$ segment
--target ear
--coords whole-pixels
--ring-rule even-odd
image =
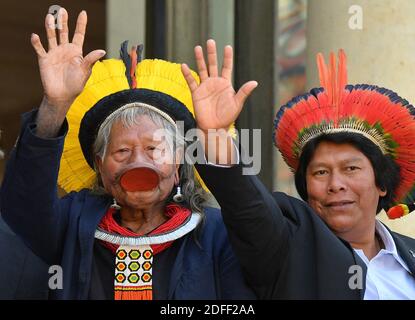
[[[177,150],[176,148],[175,161],[176,171],[178,171],[180,167],[181,164],[184,163],[184,149],[182,148],[178,148]]]
[[[100,156],[96,155],[95,158],[95,162],[97,170],[101,173],[102,173],[102,160]]]
[[[382,188],[378,188],[379,193],[380,197],[382,197],[386,196],[387,192],[384,187],[380,187]]]
[[[179,173],[181,164],[184,163],[184,149],[182,148],[177,148],[175,154],[175,169],[174,167],[175,173],[175,177],[174,182],[176,186],[180,183],[180,175]]]
[[[176,167],[176,169],[174,181],[175,186],[179,185],[180,181],[179,171],[179,167]]]

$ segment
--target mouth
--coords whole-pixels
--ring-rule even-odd
[[[325,207],[332,209],[336,209],[340,210],[342,209],[346,209],[353,205],[356,202],[348,200],[343,200],[345,201],[335,201],[329,202],[325,204]]]
[[[121,186],[125,191],[130,192],[142,192],[151,191],[155,189],[158,185],[160,180],[159,176],[156,171],[150,168],[144,167],[139,167],[127,171],[121,175],[119,182]]]

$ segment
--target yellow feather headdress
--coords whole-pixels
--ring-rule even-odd
[[[67,192],[74,191],[78,191],[84,188],[90,188],[94,185],[96,178],[96,174],[87,161],[82,151],[79,135],[82,121],[87,112],[102,99],[118,92],[130,89],[129,81],[126,75],[126,67],[124,62],[119,59],[110,59],[95,63],[90,77],[86,84],[84,89],[71,106],[66,117],[68,122],[69,128],[65,141],[60,167],[58,179],[58,185]],[[194,117],[193,103],[190,90],[181,72],[181,68],[180,64],[168,62],[163,60],[154,59],[154,60],[147,59],[137,63],[133,77],[138,89],[146,89],[163,93],[172,97],[184,104]],[[204,188],[207,190],[205,185],[195,169],[196,176]],[[192,71],[194,77],[198,83],[199,79],[196,73]]]

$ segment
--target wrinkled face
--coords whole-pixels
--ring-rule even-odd
[[[323,141],[318,145],[306,171],[306,178],[308,198],[308,203],[326,223],[335,234],[352,233],[364,232],[370,226],[374,223],[379,197],[386,195],[386,191],[382,191],[375,185],[375,177],[373,168],[368,158],[361,152],[353,146],[349,144],[337,144]]]
[[[110,139],[103,159],[97,157],[97,163],[101,176],[103,184],[107,192],[113,196],[121,206],[126,206],[137,209],[143,209],[162,204],[172,190],[177,179],[179,165],[173,163],[179,163],[178,159],[174,161],[172,153],[164,138],[156,134],[161,128],[154,123],[148,116],[143,115],[138,118],[139,125],[134,125],[128,128],[124,127],[120,121],[114,123],[111,130]],[[159,182],[156,187],[148,191],[128,191],[123,189],[120,183],[120,178],[122,174],[136,167],[146,167],[156,171],[159,177]]]

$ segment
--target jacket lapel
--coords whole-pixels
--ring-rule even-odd
[[[180,246],[180,248],[178,252],[171,272],[169,288],[168,289],[168,300],[173,300],[176,289],[179,282],[179,281],[183,275],[183,264],[184,262],[185,248],[189,237],[190,236],[186,235],[182,238],[175,241],[179,241],[182,239]]]
[[[81,211],[79,226],[79,233],[81,256],[79,274],[79,278],[81,285],[80,292],[79,290],[80,299],[86,299],[88,291],[87,286],[90,276],[90,272],[92,263],[94,236],[96,228],[102,218],[105,214],[110,204],[110,199],[104,197],[92,196],[87,192]]]
[[[362,268],[363,272],[362,289],[358,291],[360,291],[360,299],[364,301],[364,297],[366,288],[367,267],[365,263],[356,252],[352,249],[352,250],[356,264],[360,266]]]
[[[353,255],[355,264],[360,266],[362,270],[362,289],[359,289],[359,294],[361,301],[362,299],[363,301],[366,288],[367,267],[365,263],[355,251],[350,244],[346,241],[340,238],[337,238],[342,242],[343,242],[346,247],[350,250]]]
[[[415,247],[409,246],[399,235],[394,232],[393,232],[388,229],[392,236],[395,242],[399,256],[404,260],[408,267],[411,272],[411,276],[415,277]]]

